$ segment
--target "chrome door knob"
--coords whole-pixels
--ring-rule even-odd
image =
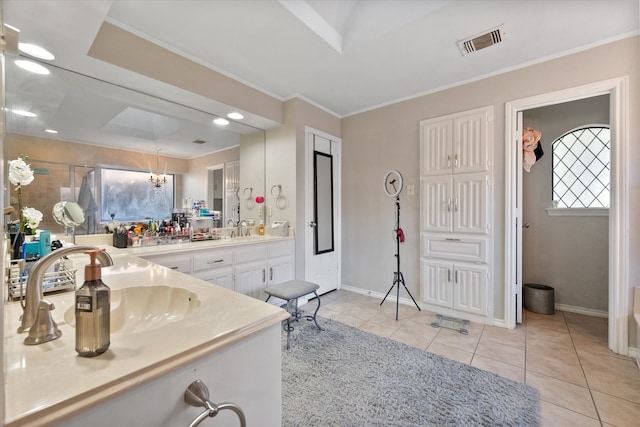
[[[309,224],[310,227],[313,228],[317,226],[316,222],[315,221],[311,221]]]

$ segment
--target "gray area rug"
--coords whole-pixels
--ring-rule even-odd
[[[411,347],[402,343],[368,333],[335,321],[318,317],[319,324],[326,330],[320,331],[310,322],[305,320],[295,323],[291,338],[291,349],[286,351],[286,332],[283,332],[282,382],[283,406],[283,426],[479,426],[540,426],[539,395],[534,388],[477,368]]]

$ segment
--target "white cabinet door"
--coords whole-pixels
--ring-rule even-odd
[[[453,308],[458,310],[485,316],[488,314],[487,307],[487,290],[488,279],[487,277],[488,271],[486,267],[481,265],[468,266],[464,265],[454,265],[453,298]]]
[[[487,215],[487,177],[486,173],[478,173],[455,176],[452,180],[452,226],[451,231],[461,233],[485,234],[488,232]]]
[[[453,117],[422,121],[420,125],[421,151],[420,163],[420,176],[427,176],[488,171],[488,141],[490,132],[489,123],[489,113],[485,109]]]
[[[479,265],[453,264],[449,262],[427,259],[421,259],[421,273],[423,293],[423,301],[427,303],[484,316],[488,315],[487,304],[488,281],[487,277],[488,271],[487,266]]]
[[[453,121],[452,167],[454,173],[464,173],[488,171],[488,154],[489,117],[486,111],[474,113],[456,118]]]
[[[284,256],[282,257],[272,258],[268,260],[268,284],[273,285],[285,282],[286,281],[294,279],[293,258],[289,256]]]
[[[234,268],[234,291],[265,301],[267,295],[262,291],[266,285],[267,271],[266,261],[259,261],[237,264]]]
[[[423,301],[432,304],[447,307],[452,307],[453,303],[453,297],[451,279],[451,271],[452,267],[451,263],[440,261],[421,259],[421,272],[423,295]]]
[[[488,230],[487,217],[487,178],[485,173],[479,173],[451,176],[436,176],[422,179],[421,184],[422,197],[421,222],[421,231],[432,232],[448,232],[486,234]]]
[[[219,268],[207,270],[192,274],[196,277],[200,279],[216,285],[221,286],[225,288],[230,290],[234,290],[233,271],[233,267],[226,267],[222,268]]]
[[[421,134],[421,151],[420,164],[421,176],[426,176],[448,174],[452,172],[452,137],[452,121],[448,120],[430,123],[422,121],[420,130]]]
[[[421,222],[421,231],[444,232],[450,232],[452,228],[452,178],[449,176],[438,176],[421,180],[422,203]]]

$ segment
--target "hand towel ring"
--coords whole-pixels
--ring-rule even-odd
[[[243,191],[243,197],[247,200],[253,199],[252,198],[252,194],[253,188],[251,187],[245,187]],[[247,194],[247,190],[248,192],[248,197]]]
[[[282,187],[280,184],[276,184],[271,187],[271,194],[276,200],[276,206],[278,209],[282,209],[286,208],[287,202],[286,204],[286,199],[285,197],[281,195],[282,191]]]

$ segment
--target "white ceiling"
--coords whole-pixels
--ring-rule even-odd
[[[103,1],[45,1],[3,0],[5,22],[19,28],[21,41],[38,43],[56,54],[54,64],[69,69],[217,113],[221,106],[97,60],[86,55],[100,26],[105,20],[282,100],[298,96],[340,117],[348,115],[527,65],[639,33],[639,0],[562,0],[546,1],[514,0],[491,1],[479,0],[306,0],[203,0],[159,1],[151,0]],[[506,35],[502,43],[468,55],[461,55],[457,42],[494,28],[502,24]]]

